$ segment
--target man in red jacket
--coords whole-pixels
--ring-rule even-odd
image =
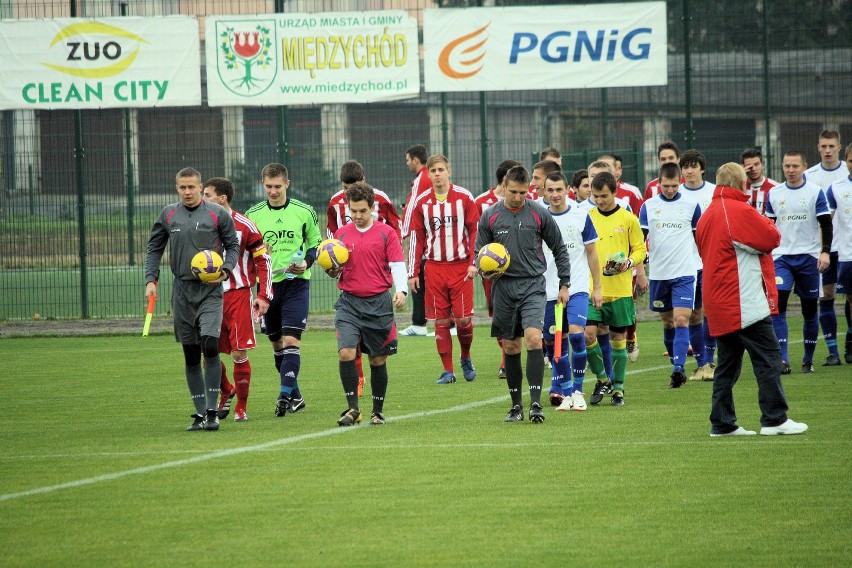
[[[711,436],[732,436],[757,434],[737,425],[732,389],[740,375],[744,350],[749,352],[758,385],[758,399],[761,412],[761,435],[798,434],[807,431],[807,425],[787,419],[788,406],[780,379],[781,355],[770,317],[771,312],[777,313],[777,295],[771,251],[780,244],[781,236],[770,220],[764,217],[749,204],[750,188],[745,171],[738,163],[726,163],[718,169],[715,189],[711,203],[699,220],[696,233],[698,248],[705,265],[714,269],[704,271],[704,305],[711,335],[717,338],[718,362],[714,375],[711,416]]]

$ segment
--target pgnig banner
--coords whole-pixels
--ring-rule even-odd
[[[420,90],[417,22],[404,11],[378,11],[301,14],[295,13],[250,16],[208,16],[206,20],[206,57],[209,105],[214,106],[235,106],[373,102],[417,96]]]
[[[0,109],[87,109],[125,107],[192,106],[201,104],[199,41],[197,18],[182,16],[170,16],[161,18],[124,18],[0,21]]]
[[[429,9],[424,11],[424,60],[425,90],[432,92],[587,88],[662,85],[667,83],[666,2],[565,6],[539,6],[528,8]]]

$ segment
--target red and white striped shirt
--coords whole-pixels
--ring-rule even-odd
[[[642,195],[637,187],[622,181],[618,181],[617,186],[616,197],[628,200],[628,203],[636,216],[640,210],[643,203]]]
[[[345,190],[340,190],[331,197],[327,211],[327,235],[330,239],[338,229],[352,221]],[[375,197],[372,216],[375,221],[379,221],[390,226],[401,240],[401,219],[389,196],[382,191],[374,188]]]
[[[503,199],[496,195],[494,191],[495,188],[491,188],[491,189],[483,193],[476,197],[474,201],[480,214],[481,215],[487,208]]]
[[[433,191],[422,195],[412,207],[412,212],[409,251],[409,277],[419,277],[420,259],[425,256],[430,261],[448,262],[471,261],[475,254],[474,248],[480,211],[476,205],[473,196],[467,189],[451,184],[449,191],[444,200],[439,200]]]
[[[763,215],[765,215],[765,208],[768,201],[771,188],[779,184],[779,182],[772,180],[768,177],[764,177],[763,181],[759,183],[750,184],[751,192],[749,202],[750,205]]]
[[[403,215],[402,230],[402,237],[404,238],[408,236],[410,232],[411,217],[414,204],[420,196],[431,191],[433,186],[426,167],[424,166],[418,173],[416,177],[412,180],[410,193],[406,203]]]
[[[242,214],[232,210],[231,213],[239,242],[239,257],[230,278],[223,283],[225,292],[242,288],[251,287],[259,282],[258,297],[268,302],[272,299],[272,279],[271,262],[261,234],[255,224]]]

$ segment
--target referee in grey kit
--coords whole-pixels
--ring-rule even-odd
[[[545,421],[540,401],[544,370],[542,343],[543,318],[546,302],[545,277],[546,263],[541,247],[543,240],[553,253],[560,282],[558,301],[564,305],[569,301],[570,261],[558,225],[543,206],[526,198],[530,182],[529,172],[522,166],[515,166],[508,171],[503,182],[505,199],[484,210],[479,222],[475,249],[479,250],[488,243],[494,242],[504,245],[512,259],[506,273],[482,276],[493,281],[492,298],[494,310],[491,333],[492,337],[502,337],[505,352],[507,383],[513,406],[507,414],[505,422],[520,422],[524,418],[521,390],[523,379],[520,358],[522,337],[527,350],[526,372],[530,395],[529,420],[535,424]],[[589,283],[577,283],[587,287]]]
[[[221,283],[229,278],[239,255],[239,242],[232,217],[223,207],[203,200],[201,174],[193,168],[184,168],[176,174],[176,189],[181,201],[165,206],[153,226],[149,238],[145,263],[146,297],[156,296],[160,262],[167,243],[169,247],[170,266],[174,276],[172,300],[175,338],[183,347],[186,378],[196,413],[191,416],[194,420],[186,430],[219,430],[217,409],[221,375],[218,341],[223,314],[223,288]],[[224,257],[221,276],[213,282],[204,283],[191,273],[192,256],[203,250],[214,250]],[[202,374],[201,366],[202,353],[206,364]]]

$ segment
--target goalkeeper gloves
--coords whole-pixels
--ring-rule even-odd
[[[629,270],[633,268],[634,262],[632,258],[627,258],[620,262],[613,259],[608,260],[605,265],[603,271],[603,275],[607,276],[611,276],[619,274]]]

